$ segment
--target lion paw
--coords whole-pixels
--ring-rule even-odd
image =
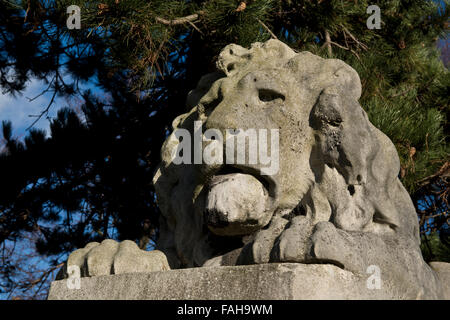
[[[159,271],[170,270],[167,259],[164,253],[158,250],[150,251],[146,251],[139,249],[137,245],[132,241],[126,240],[119,243],[108,238],[101,243],[93,242],[88,244],[85,248],[79,249],[71,253],[64,267],[62,278],[68,278],[67,267],[75,266],[79,267],[80,271],[82,277],[88,277],[115,274],[133,273]]]
[[[297,262],[301,263],[306,261],[311,244],[309,238],[310,238],[313,227],[311,220],[304,216],[296,216],[291,220],[289,227],[285,229],[275,243],[271,253],[271,261],[288,262]]]
[[[312,261],[319,261],[322,263],[329,263],[334,264],[344,269],[347,269],[353,271],[360,271],[360,270],[364,264],[361,257],[358,253],[358,239],[354,239],[359,235],[353,235],[343,230],[337,228],[330,222],[320,222],[316,224],[311,240],[312,245],[310,254]]]

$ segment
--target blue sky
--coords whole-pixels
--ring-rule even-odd
[[[48,85],[42,81],[36,80],[32,80],[27,83],[25,91],[15,96],[8,94],[0,93],[0,123],[4,120],[11,120],[13,128],[13,136],[23,139],[27,132],[26,130],[36,119],[35,115],[39,115],[46,108],[52,97],[52,92],[45,93],[34,100],[30,102],[29,98],[34,98],[42,93],[46,89]],[[54,103],[49,110],[48,117],[53,119],[56,115],[58,110],[63,107],[68,107],[76,109],[80,107],[82,103],[81,97],[61,98],[56,97]],[[44,115],[32,128],[43,129],[49,134],[49,127],[50,121]],[[84,85],[80,85],[81,90],[91,89],[92,92],[99,93],[99,89],[95,85],[93,81]],[[0,132],[0,141],[3,138]]]
[[[0,93],[0,120],[9,120],[12,122],[15,136],[23,136],[26,132],[25,130],[37,119],[29,115],[36,115],[45,109],[51,98],[51,93],[45,94],[30,102],[27,98],[33,98],[40,94],[47,86],[42,82],[37,80],[32,81],[27,83],[27,89],[20,95],[13,97],[12,95]],[[36,128],[47,129],[50,122],[44,117],[34,125]],[[49,116],[56,116],[56,106],[60,105],[62,99],[57,99],[56,104],[50,109]]]

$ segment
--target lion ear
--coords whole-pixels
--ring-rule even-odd
[[[358,74],[351,66],[347,65],[344,61],[336,59],[325,59],[315,55],[307,51],[303,51],[298,53],[288,61],[285,67],[298,76],[298,80],[305,86],[313,90],[320,88],[334,87],[339,93],[357,100],[361,97],[362,88],[361,87],[361,82]]]
[[[354,69],[347,65],[343,65],[334,72],[333,76],[336,80],[335,84],[336,88],[345,93],[350,95],[352,97],[357,100],[361,97],[362,88],[360,79],[358,73]],[[338,66],[343,62],[339,60]]]
[[[279,67],[289,60],[297,55],[290,47],[281,41],[275,39],[271,39],[263,43],[259,42],[253,43],[250,49],[247,49],[235,44],[231,44],[227,46],[220,52],[216,65],[217,69],[221,71],[228,76],[235,74],[239,70],[245,69],[245,65],[253,65],[252,69],[259,69],[262,64],[265,68],[274,67]]]

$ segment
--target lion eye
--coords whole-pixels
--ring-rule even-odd
[[[283,101],[285,100],[285,96],[282,94],[276,91],[269,89],[259,89],[258,91],[259,99],[264,102],[268,102],[273,101],[277,99],[281,99]]]

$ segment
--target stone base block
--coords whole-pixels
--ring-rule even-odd
[[[408,297],[388,283],[381,282],[381,289],[369,289],[367,283],[369,275],[357,275],[328,264],[316,264],[275,263],[269,264],[242,266],[183,269],[157,272],[126,274],[94,277],[81,279],[80,289],[68,289],[67,280],[53,281],[48,298],[52,300],[68,299],[73,300],[106,300],[117,299],[126,300],[130,299],[143,300],[176,300],[180,299],[187,300],[231,300],[240,299],[245,300],[312,299],[413,299],[417,297]]]

